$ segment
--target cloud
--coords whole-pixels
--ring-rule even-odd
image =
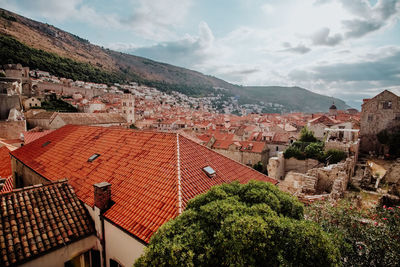
[[[168,40],[176,38],[176,35],[173,30],[176,26],[183,22],[187,14],[189,9],[192,4],[192,0],[135,0],[132,4],[134,8],[131,17],[121,19],[121,23],[131,28],[138,34],[148,39],[157,40]]]
[[[278,52],[287,52],[299,54],[305,54],[311,51],[311,49],[303,44],[298,44],[297,46],[293,47],[292,46],[290,43],[286,42],[282,45],[286,48]]]
[[[396,0],[378,0],[376,4],[373,7],[368,0],[354,0],[350,1],[346,0],[339,0],[341,3],[344,9],[351,13],[355,18],[343,20],[342,23],[345,29],[345,34],[343,35],[347,38],[359,38],[364,36],[370,33],[378,30],[391,23],[391,22],[396,16],[400,14],[400,1]],[[318,4],[323,4],[331,1],[328,0],[320,1],[315,2]]]
[[[162,42],[151,46],[141,47],[135,47],[134,45],[124,44],[114,44],[110,46],[126,52],[164,62],[172,62],[176,65],[184,67],[191,67],[195,64],[200,64],[205,60],[212,55],[212,47],[214,43],[214,35],[206,22],[200,22],[198,29],[198,36],[195,37],[191,36],[186,36],[186,37],[176,41],[166,42]]]
[[[374,82],[375,85],[379,84],[383,86],[396,85],[400,84],[400,65],[397,63],[400,62],[400,47],[386,47],[381,49],[380,54],[366,55],[373,60],[365,59],[349,63],[344,62],[324,65],[314,66],[307,70],[294,70],[289,73],[289,77],[295,80],[309,79],[317,81],[317,80],[327,82]],[[378,56],[383,54],[385,56]]]
[[[82,0],[56,1],[38,0],[34,1],[30,0],[25,0],[13,1],[1,0],[0,2],[2,7],[8,9],[17,11],[24,11],[30,15],[37,15],[43,17],[48,18],[59,21],[66,19],[71,13],[75,13],[81,3],[82,5]]]
[[[340,43],[343,39],[342,35],[338,33],[332,36],[330,36],[330,29],[328,28],[321,28],[321,29],[315,32],[311,37],[312,42],[314,45],[333,46],[334,46]]]

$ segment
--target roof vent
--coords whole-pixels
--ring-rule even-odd
[[[207,175],[207,176],[211,178],[211,177],[215,176],[216,172],[214,169],[209,166],[207,166],[203,168],[203,170]]]
[[[92,162],[101,155],[96,153],[94,154],[93,155],[89,157],[88,162]]]
[[[41,145],[43,146],[41,147],[44,147],[50,144],[51,142],[52,141],[47,141]]]

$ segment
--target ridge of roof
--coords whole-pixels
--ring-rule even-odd
[[[177,195],[178,193],[178,214],[181,214],[182,212],[182,199],[181,180],[181,175],[180,156],[180,151],[179,138],[180,134],[178,132],[176,135],[177,159],[177,178],[178,190]]]

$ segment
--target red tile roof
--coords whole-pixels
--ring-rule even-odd
[[[68,244],[95,233],[93,223],[86,209],[76,196],[71,186],[65,180],[47,185],[33,186],[15,190],[8,193],[0,194],[0,266],[17,266],[55,249],[64,247]]]
[[[1,147],[0,148],[0,178],[4,179],[6,180],[0,180],[0,193],[4,193],[7,192],[12,191],[13,187],[13,180],[12,173],[11,158],[9,152],[11,151],[5,146]]]
[[[28,131],[23,133],[24,137],[24,143],[27,144],[28,144],[34,141],[35,140],[40,138],[44,136],[53,131],[54,130],[44,130],[42,131]]]
[[[11,158],[9,152],[10,154],[10,150],[5,146],[1,147],[0,148],[0,177],[2,178],[6,178],[12,175]]]
[[[277,181],[235,161],[221,155],[182,136],[171,133],[147,132],[99,127],[67,125],[17,150],[13,151],[12,155],[44,177],[50,180],[55,180],[66,177],[75,189],[79,198],[89,205],[93,205],[93,184],[104,181],[112,183],[112,198],[115,204],[105,213],[105,217],[147,243],[152,234],[164,223],[179,214],[179,209],[185,207],[189,199],[208,190],[211,186],[236,180],[245,183],[252,179],[275,183]],[[209,178],[201,169],[206,166],[211,166],[216,172],[215,177]],[[101,155],[92,162],[88,162],[88,158],[96,152]],[[46,141],[51,141],[47,146],[42,146]]]

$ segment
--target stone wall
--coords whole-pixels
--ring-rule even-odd
[[[285,176],[285,168],[284,163],[285,165],[285,160],[283,154],[283,152],[279,152],[277,157],[271,157],[269,160],[267,168],[268,172],[268,176],[279,180],[283,180]]]
[[[277,185],[282,190],[286,192],[289,192],[293,194],[298,194],[302,193],[307,194],[314,194],[316,190],[316,185],[318,181],[318,178],[316,177],[300,173],[293,172],[289,172],[286,176],[284,181],[283,181]]]
[[[13,188],[17,188],[29,186],[39,184],[45,184],[49,183],[49,181],[28,167],[12,156],[11,159],[12,168],[13,174]]]
[[[65,95],[72,95],[75,93],[79,93],[85,96],[85,98],[90,99],[94,97],[95,96],[99,96],[105,94],[104,90],[100,89],[87,89],[80,87],[72,87],[61,84],[52,83],[48,82],[41,82],[37,84],[37,87],[40,92],[44,92],[45,90],[49,90],[54,91],[57,93]]]
[[[20,138],[20,134],[25,131],[27,130],[26,125],[26,121],[24,120],[22,121],[0,121],[0,138],[9,139],[16,139]]]
[[[302,173],[306,173],[309,169],[314,168],[319,165],[319,161],[314,159],[299,160],[295,158],[291,157],[293,158],[285,159],[285,173],[292,171],[295,172]]]
[[[18,95],[14,95],[10,96],[4,94],[0,94],[0,120],[5,120],[8,118],[10,110],[13,108],[21,108],[20,99]]]

